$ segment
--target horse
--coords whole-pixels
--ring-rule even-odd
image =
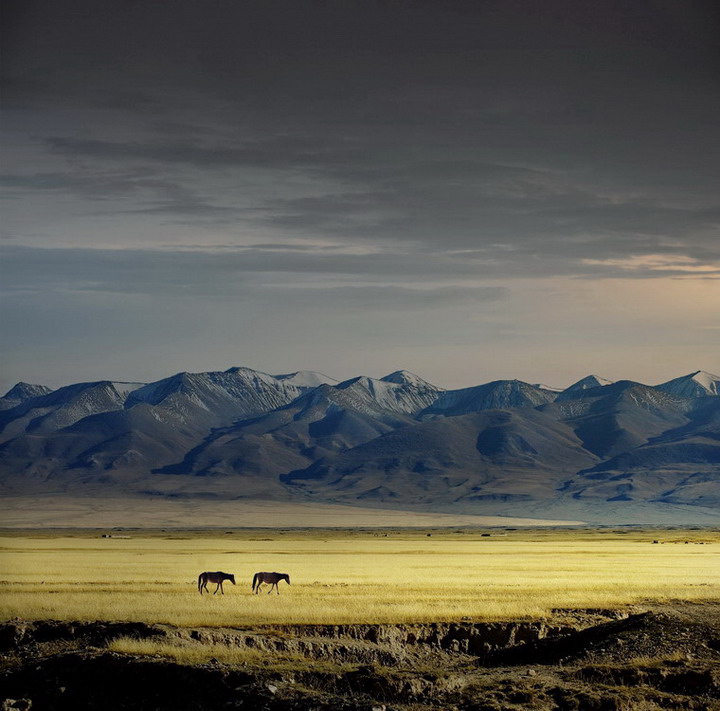
[[[209,593],[207,586],[208,582],[215,583],[217,586],[213,594],[216,594],[219,588],[221,594],[224,594],[223,587],[223,581],[228,580],[234,585],[236,584],[234,574],[230,574],[219,571],[217,572],[204,572],[199,575],[198,580],[198,590],[202,596],[203,589]]]
[[[285,580],[289,586],[290,584],[290,579],[288,574],[273,572],[259,572],[254,575],[252,589],[258,595],[261,585],[264,583],[271,585],[268,595],[272,592],[273,587],[275,588],[278,595],[279,595],[278,582]]]

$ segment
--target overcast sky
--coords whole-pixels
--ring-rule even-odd
[[[717,2],[658,0],[357,0],[172,0],[8,0],[3,13],[2,307],[3,391],[19,380],[55,385],[91,379],[154,380],[181,370],[202,371],[243,365],[274,373],[313,368],[339,379],[361,374],[377,377],[404,367],[441,386],[458,387],[506,377],[564,386],[589,373],[655,383],[699,369],[720,371],[720,15]]]

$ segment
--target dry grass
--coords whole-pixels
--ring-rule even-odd
[[[289,623],[402,622],[535,618],[546,616],[555,608],[617,607],[650,599],[708,600],[720,598],[720,535],[716,532],[597,532],[577,531],[509,532],[506,537],[481,537],[480,532],[410,532],[383,534],[364,532],[264,532],[235,533],[168,534],[133,532],[131,539],[100,538],[98,534],[11,535],[0,539],[2,591],[0,618],[146,621],[188,626],[234,626]],[[291,574],[292,587],[281,584],[281,596],[251,595],[250,584],[254,571],[274,570]],[[199,596],[196,575],[203,570],[222,570],[236,574],[237,588],[227,582],[225,596]],[[652,538],[668,541],[667,545],[651,545]]]
[[[205,664],[212,660],[229,665],[271,669],[275,671],[308,669],[308,658],[300,654],[253,649],[248,647],[240,647],[217,643],[197,643],[180,640],[161,642],[150,640],[142,640],[129,637],[122,637],[111,641],[108,645],[109,650],[126,654],[161,657],[183,664]],[[313,659],[312,666],[315,671],[328,671],[337,672],[349,666],[321,660]]]

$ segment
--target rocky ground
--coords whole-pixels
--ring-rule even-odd
[[[1,685],[5,695],[3,710],[164,710],[349,711],[497,711],[519,709],[570,711],[650,711],[654,709],[720,710],[720,603],[676,603],[621,614],[609,611],[558,611],[553,621],[492,623],[464,621],[452,624],[311,626],[244,629],[188,629],[136,623],[85,623],[8,621],[0,626]],[[257,651],[259,662],[230,665],[214,659],[202,664],[181,664],[159,656],[141,656],[110,651],[107,644],[118,637],[174,642],[189,646],[217,645]]]

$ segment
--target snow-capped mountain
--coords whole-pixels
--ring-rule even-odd
[[[409,415],[417,414],[437,400],[440,389],[405,371],[398,371],[381,379],[375,379],[364,376],[353,378],[340,383],[336,387],[351,408],[371,414],[387,412]]]
[[[659,389],[672,394],[690,398],[709,396],[716,396],[720,395],[720,376],[714,375],[705,371],[695,371],[695,372],[669,381],[655,387]]]
[[[543,390],[550,393],[558,393],[562,392],[564,388],[553,386],[548,385],[541,383],[533,383],[533,387]]]
[[[5,441],[26,431],[35,434],[49,433],[69,426],[91,415],[122,409],[128,397],[138,386],[143,387],[138,383],[123,383],[108,381],[95,381],[97,382],[80,383],[60,388],[40,396],[26,400],[13,407],[0,412],[0,441]]]
[[[516,380],[501,380],[470,388],[444,391],[438,397],[436,401],[425,410],[423,414],[441,414],[447,416],[458,415],[490,409],[528,407],[534,407],[551,402],[554,398],[554,394],[524,382]]]
[[[318,459],[331,457],[369,441],[396,428],[413,425],[415,421],[410,415],[380,408],[361,388],[358,392],[350,388],[339,388],[324,383],[285,406],[258,417],[239,421],[228,427],[217,429],[198,446],[189,452],[180,464],[164,468],[163,473],[208,476],[230,475],[243,477],[243,490],[258,489],[280,495],[280,475],[293,470],[304,469]]]
[[[182,372],[133,391],[128,397],[127,407],[142,402],[172,410],[183,417],[192,417],[197,410],[202,410],[219,424],[237,418],[261,414],[286,404],[300,396],[303,390],[290,383],[279,380],[272,375],[246,368],[234,367],[225,371],[197,373]]]
[[[23,382],[19,382],[8,391],[0,400],[0,410],[8,409],[35,397],[39,397],[50,393],[52,389],[43,385],[31,384]]]
[[[361,376],[338,382],[312,370],[273,375],[239,366],[221,372],[179,373],[152,383],[105,381],[78,383],[53,390],[20,382],[0,401],[0,491],[128,491],[136,495],[280,498],[408,507],[531,516],[539,512],[583,518],[588,510],[600,521],[603,510],[656,511],[700,510],[708,516],[720,501],[720,415],[719,378],[700,370],[656,387],[589,376],[561,391],[516,380],[503,380],[455,390],[444,390],[403,369],[378,379]]]
[[[423,389],[430,389],[436,391],[438,391],[442,389],[431,384],[413,373],[406,370],[397,370],[379,379],[382,381],[402,385],[409,385]]]
[[[45,385],[31,384],[23,382],[19,382],[14,386],[3,396],[2,400],[13,400],[19,402],[27,400],[34,397],[38,397],[47,394],[53,390]]]
[[[599,387],[603,387],[611,384],[614,382],[595,375],[588,375],[570,386],[561,392],[557,397],[558,400],[573,399],[584,393],[584,391]]]
[[[287,374],[276,375],[274,376],[277,380],[294,386],[302,390],[309,390],[324,384],[336,385],[339,382],[337,380],[318,372],[303,370]]]

